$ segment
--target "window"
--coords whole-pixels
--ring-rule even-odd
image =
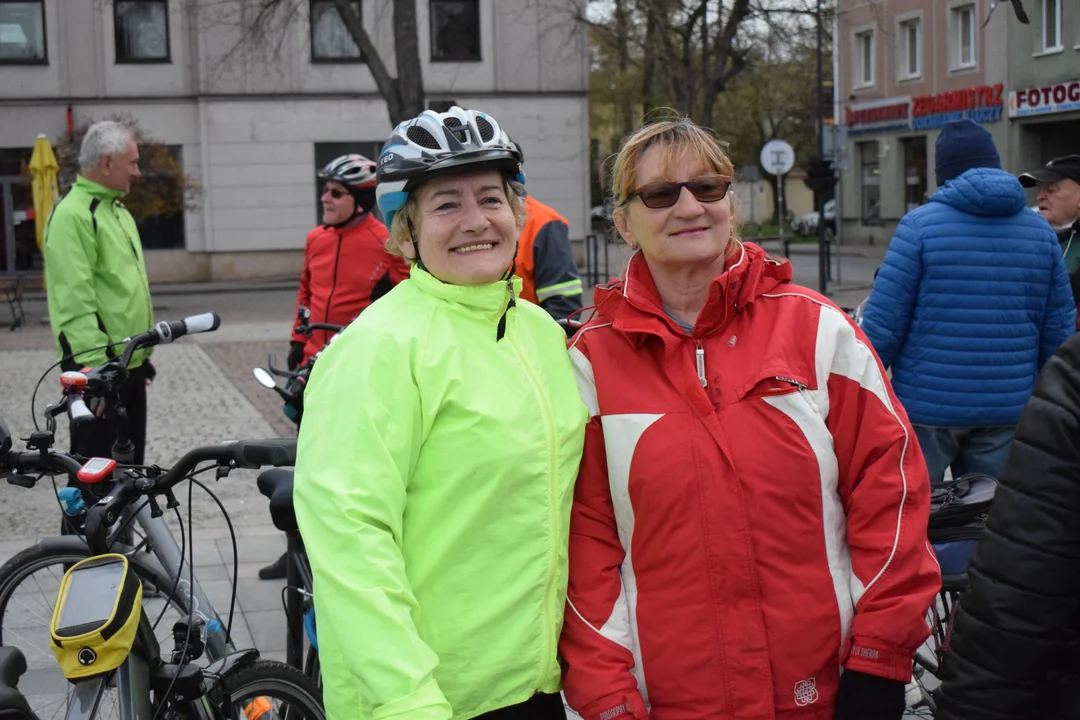
[[[429,5],[431,33],[431,61],[481,61],[479,0],[431,0]]]
[[[862,224],[868,226],[880,225],[880,161],[877,141],[858,143],[861,171],[861,190],[862,194],[861,211]]]
[[[116,53],[116,63],[170,63],[170,53],[168,11],[167,0],[113,0],[114,14]]]
[[[1042,20],[1043,24],[1042,37],[1042,51],[1047,52],[1063,50],[1061,28],[1061,0],[1042,0]]]
[[[958,69],[972,67],[976,65],[975,28],[975,6],[971,4],[953,8],[952,12],[955,29],[956,42],[953,66]]]
[[[909,79],[921,76],[921,54],[922,44],[920,19],[912,19],[901,23],[899,37],[901,45],[901,54],[900,71],[901,79]]]
[[[874,33],[872,29],[856,33],[855,38],[855,60],[854,65],[856,69],[855,80],[855,87],[866,87],[874,84]]]
[[[329,0],[312,0],[310,5],[311,47],[311,62],[334,63],[363,63],[364,59],[360,49],[345,25],[333,3]],[[357,16],[362,18],[361,5],[360,0],[354,0],[350,3]]]
[[[171,249],[182,249],[186,247],[185,236],[184,211],[181,210],[170,215],[154,215],[146,218],[137,224],[140,239],[144,250]],[[164,194],[172,194],[175,190],[176,179],[164,175],[148,171],[143,173],[138,183],[143,186],[142,190]],[[182,147],[178,145],[167,145],[166,150],[169,156],[176,161],[176,167],[183,169],[182,154]]]
[[[902,139],[905,173],[905,213],[925,203],[926,198],[927,184],[927,142],[926,135]]]
[[[8,0],[0,0],[0,64],[47,64],[44,4],[44,0],[32,0],[28,2],[12,2]]]
[[[322,223],[322,210],[321,197],[323,193],[324,181],[318,178],[318,172],[331,161],[343,155],[354,153],[360,154],[374,161],[378,160],[384,141],[358,141],[354,142],[315,142],[316,206],[316,223]],[[376,206],[372,211],[381,222],[382,217]]]

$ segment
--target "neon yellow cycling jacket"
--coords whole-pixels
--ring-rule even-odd
[[[560,667],[556,655],[565,602],[570,505],[582,450],[587,411],[579,398],[561,328],[539,307],[520,300],[507,313],[505,337],[496,341],[498,324],[510,298],[505,282],[477,287],[447,285],[415,267],[410,278],[364,311],[319,357],[307,388],[295,480],[294,505],[313,571],[325,707],[330,720],[403,717],[413,720],[468,718],[560,689]]]

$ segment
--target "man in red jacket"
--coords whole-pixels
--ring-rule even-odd
[[[351,154],[337,158],[324,167],[318,176],[326,183],[322,197],[323,224],[310,231],[306,242],[304,266],[296,305],[310,308],[312,322],[347,325],[364,309],[408,276],[409,270],[404,258],[386,252],[385,243],[389,235],[387,228],[369,212],[375,203],[375,163],[361,155]],[[305,363],[329,342],[330,332],[317,331],[308,336],[294,333],[288,360],[290,371]]]
[[[347,325],[363,310],[409,275],[409,268],[403,258],[387,252],[385,245],[389,235],[387,228],[369,212],[375,204],[376,164],[362,155],[351,154],[334,159],[321,170],[318,177],[325,182],[322,198],[323,224],[312,230],[306,240],[304,269],[301,276],[297,305],[309,308],[311,322]],[[330,341],[331,333],[319,330],[308,336],[294,332],[288,357],[288,369],[293,370],[306,363]],[[286,577],[286,556],[282,555],[278,560],[258,571],[261,579],[278,579]]]

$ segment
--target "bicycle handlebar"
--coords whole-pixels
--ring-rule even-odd
[[[220,327],[220,318],[215,312],[209,312],[191,316],[178,321],[160,321],[151,329],[125,340],[125,348],[120,361],[126,368],[134,352],[139,349],[151,347],[161,344],[168,344],[181,337],[187,335],[213,331]]]

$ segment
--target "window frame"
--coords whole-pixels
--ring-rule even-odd
[[[358,55],[354,57],[329,57],[316,55],[315,26],[315,11],[316,5],[330,5],[331,9],[336,10],[330,0],[308,0],[309,47],[309,60],[312,65],[360,65],[367,64],[362,48],[357,45]],[[357,14],[363,24],[363,0],[349,0],[356,6]],[[343,23],[341,19],[339,13],[339,21]]]
[[[961,2],[949,7],[955,28],[954,43],[950,57],[950,71],[956,71],[969,70],[978,67],[977,22],[977,6],[975,2]],[[966,13],[969,17],[971,60],[966,63],[963,58],[964,38],[964,28],[963,17]]]
[[[853,61],[852,65],[855,72],[852,77],[852,90],[860,90],[874,87],[876,83],[876,28],[872,26],[861,26],[853,29],[852,33],[853,43]],[[868,56],[870,60],[868,69],[866,61],[867,51],[864,47],[863,38],[868,39]],[[867,80],[867,72],[869,68],[869,80]]]
[[[923,29],[923,19],[921,11],[900,16],[896,18],[898,45],[897,72],[897,81],[903,82],[921,79],[923,75],[924,36]],[[911,33],[914,33],[915,47],[914,55],[911,51]],[[914,72],[909,69],[913,58],[916,66]]]
[[[171,52],[171,28],[169,0],[113,0],[112,4],[113,10],[114,64],[121,65],[163,65],[172,63]],[[165,34],[165,56],[161,58],[122,58],[121,53],[119,4],[122,2],[137,4],[156,4],[164,6]]]
[[[429,63],[464,63],[483,62],[483,46],[481,0],[428,0],[429,50]],[[473,4],[476,9],[477,52],[475,56],[467,55],[436,55],[437,42],[436,37],[436,28],[434,20],[434,6],[441,2],[468,2]]]
[[[1041,9],[1040,48],[1038,54],[1050,54],[1060,52],[1064,50],[1064,33],[1062,21],[1062,0],[1042,0]],[[1055,19],[1056,43],[1051,46],[1046,45],[1047,29],[1047,12],[1050,7],[1054,7]]]
[[[15,4],[37,4],[40,10],[42,34],[42,43],[43,57],[32,59],[6,58],[0,57],[0,66],[49,66],[49,52],[47,21],[47,17],[45,5],[45,0],[0,0],[0,5]]]

